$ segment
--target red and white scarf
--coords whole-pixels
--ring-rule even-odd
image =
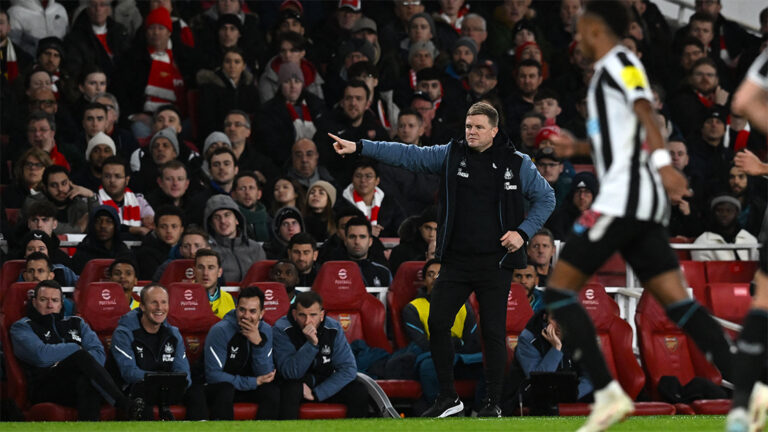
[[[384,193],[380,188],[376,187],[374,193],[372,204],[370,207],[366,204],[362,197],[357,193],[352,184],[348,185],[343,192],[344,198],[353,203],[357,208],[363,212],[372,225],[378,225],[378,217],[381,204],[384,198]]]
[[[4,73],[6,78],[9,83],[13,82],[18,76],[19,72],[18,68],[17,57],[15,50],[10,38],[7,38],[6,63],[6,70],[2,72]],[[2,53],[0,50],[0,58],[2,58]]]
[[[159,106],[170,103],[177,103],[177,91],[183,91],[184,83],[183,78],[173,61],[173,54],[171,50],[161,51],[154,51],[150,49],[150,54],[152,61],[149,75],[145,91],[146,99],[144,105],[144,111],[150,112],[154,112]]]
[[[302,138],[307,138],[311,139],[317,131],[312,119],[310,111],[305,101],[302,101],[301,107],[302,115],[300,118],[293,104],[286,102],[286,106],[292,121],[296,134],[294,142]]]
[[[122,208],[112,199],[101,186],[98,191],[100,204],[114,207],[118,212],[122,224],[130,226],[141,226],[141,222],[140,205],[136,195],[127,187],[125,189]]]

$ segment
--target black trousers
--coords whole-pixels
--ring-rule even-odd
[[[205,393],[202,385],[193,383],[184,393],[182,402],[186,409],[185,420],[208,420],[208,408],[206,402]],[[130,399],[139,398],[146,398],[144,382],[141,381],[130,386],[128,391]],[[153,406],[146,403],[141,419],[144,420],[153,420]]]
[[[489,397],[495,402],[499,402],[502,394],[504,371],[507,357],[505,342],[506,308],[508,295],[512,278],[512,271],[502,268],[486,268],[466,269],[444,263],[431,295],[430,310],[428,321],[430,333],[430,347],[438,378],[441,394],[448,395],[455,394],[453,369],[454,365],[454,349],[450,331],[458,311],[474,290],[479,304],[480,323],[484,346],[484,356],[485,376]]]
[[[280,387],[274,382],[266,383],[259,386],[254,390],[250,391],[237,391],[231,383],[222,382],[207,385],[206,390],[211,420],[234,420],[234,415],[233,404],[236,402],[249,402],[258,404],[258,410],[256,419],[263,420],[274,420],[280,418]]]
[[[100,417],[100,411],[102,398],[122,409],[126,409],[128,405],[128,399],[124,396],[107,371],[86,351],[81,349],[48,369],[29,383],[28,388],[30,403],[52,402],[67,406],[73,406],[77,408],[78,414],[78,420],[89,421],[98,421]]]
[[[343,404],[347,406],[346,418],[360,418],[367,417],[368,413],[368,400],[369,398],[367,390],[361,382],[354,380],[328,399],[317,402]],[[281,400],[281,410],[285,410],[286,415],[285,419],[298,419],[300,405],[302,402],[306,403],[311,401],[303,401],[303,382],[298,380],[284,380],[280,382]]]

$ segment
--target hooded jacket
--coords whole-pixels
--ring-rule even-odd
[[[130,48],[130,35],[127,29],[121,24],[115,21],[111,16],[106,19],[106,40],[111,52],[107,52],[95,34],[90,20],[87,13],[80,13],[73,23],[72,27],[64,43],[70,48],[67,59],[68,66],[75,76],[80,76],[86,65],[94,64],[99,66],[110,79],[115,72],[115,58]]]
[[[140,308],[136,308],[121,317],[113,334],[111,348],[112,355],[116,362],[122,379],[130,385],[144,380],[145,372],[182,372],[187,374],[187,386],[191,385],[190,367],[186,356],[184,343],[179,331],[176,327],[169,324],[167,320],[163,322],[157,334],[157,339],[151,338],[149,333],[142,326],[140,320],[143,313]],[[153,347],[151,340],[158,344]]]
[[[285,316],[279,319],[274,325],[274,350],[277,369],[280,375],[289,380],[300,380],[308,385],[316,396],[318,401],[323,401],[331,397],[356,378],[357,370],[357,365],[351,349],[340,324],[335,320],[326,316],[317,329],[318,344],[314,346],[305,337],[300,327],[290,312]]]
[[[494,161],[500,165],[496,173],[498,194],[498,214],[501,231],[517,231],[525,241],[531,238],[543,225],[555,207],[555,198],[552,188],[540,174],[528,156],[515,150],[497,143],[485,151],[491,151]],[[382,162],[416,171],[441,175],[440,204],[438,215],[438,226],[436,255],[439,259],[444,256],[453,228],[453,223],[456,210],[456,177],[462,173],[460,164],[470,150],[465,140],[452,140],[447,144],[428,147],[420,147],[395,143],[377,142],[362,140],[362,155],[372,157]],[[499,244],[499,252],[503,255],[498,265],[509,269],[526,267],[527,259],[526,250],[524,246],[511,253],[506,253]],[[531,207],[526,217],[523,213],[523,197],[531,202]]]
[[[253,263],[267,258],[262,246],[247,237],[246,221],[233,199],[227,195],[213,195],[206,203],[204,214],[204,229],[210,234],[212,242],[212,249],[220,254],[224,278],[228,281],[241,281]],[[221,209],[229,209],[236,215],[238,225],[235,238],[227,238],[216,234],[209,220],[214,212]]]
[[[265,103],[272,99],[278,92],[280,87],[278,76],[282,60],[279,56],[274,56],[267,64],[258,82],[258,88],[261,99],[261,103]],[[320,99],[324,100],[323,88],[324,81],[313,64],[306,59],[302,59],[300,65],[304,78],[304,87],[308,92],[312,93]]]
[[[168,257],[172,247],[162,241],[157,235],[155,230],[145,236],[140,247],[137,251],[136,256],[138,263],[138,278],[141,280],[148,280],[152,278],[156,270]]]
[[[269,259],[283,259],[286,255],[288,242],[281,238],[279,231],[280,226],[285,219],[290,217],[298,220],[301,230],[300,232],[305,232],[306,229],[304,221],[300,211],[296,208],[291,206],[287,206],[279,209],[272,220],[272,236],[270,241],[264,243],[264,249]]]
[[[255,390],[258,386],[256,377],[267,374],[275,369],[273,355],[273,342],[272,327],[262,320],[258,326],[262,341],[259,345],[254,345],[240,332],[235,309],[225,315],[223,319],[211,328],[206,338],[205,345],[205,371],[206,381],[210,384],[225,382],[232,384],[235,389],[241,391]]]
[[[106,205],[100,205],[93,209],[90,214],[87,232],[88,233],[78,246],[72,260],[71,268],[79,275],[89,260],[102,258],[115,258],[119,255],[124,254],[131,254],[130,250],[122,241],[120,231],[120,221],[116,208]],[[97,213],[106,212],[113,220],[115,224],[115,230],[111,249],[109,249],[100,241],[94,235],[94,224]]]
[[[99,364],[103,365],[106,358],[104,348],[96,334],[81,317],[73,316],[64,318],[61,313],[42,315],[29,304],[27,316],[15,322],[10,329],[10,335],[17,358],[23,362],[28,379],[28,386],[34,386],[39,380],[46,379],[47,369],[82,349],[88,352]]]

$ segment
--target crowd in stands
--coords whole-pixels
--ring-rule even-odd
[[[35,372],[30,388],[54,362],[62,362],[74,380],[59,388],[30,392],[30,399],[64,401],[76,391],[81,419],[98,417],[98,403],[91,381],[130,418],[149,418],[149,408],[134,403],[143,393],[143,371],[184,371],[190,380],[184,403],[199,418],[232,419],[232,400],[259,401],[259,418],[296,418],[300,401],[333,400],[348,405],[348,416],[366,415],[364,390],[354,382],[355,360],[339,323],[323,314],[323,299],[315,293],[300,294],[296,287],[311,287],[322,263],[344,259],[358,264],[366,287],[388,287],[402,262],[423,260],[425,287],[403,311],[426,409],[438,390],[428,346],[429,294],[441,264],[433,260],[441,216],[436,206],[441,184],[437,175],[415,173],[364,158],[338,156],[327,133],[349,140],[395,141],[414,146],[433,146],[464,138],[464,114],[474,102],[488,101],[500,114],[500,131],[493,145],[511,146],[530,157],[555,192],[556,208],[542,230],[527,241],[529,266],[515,271],[514,280],[524,286],[536,314],[524,339],[543,333],[546,340],[526,345],[525,373],[543,362],[562,363],[557,325],[544,314],[540,290],[550,273],[555,240],[564,240],[600,190],[590,159],[561,160],[553,149],[552,137],[566,133],[588,138],[587,92],[593,69],[573,35],[582,0],[425,1],[134,0],[13,0],[0,2],[0,226],[7,250],[1,258],[27,260],[18,281],[38,282],[28,316],[10,329],[15,344],[37,343],[47,327],[72,331],[55,343],[82,345],[76,357],[68,350],[44,359],[32,348],[15,351]],[[675,29],[651,0],[623,0],[631,7],[631,27],[621,42],[642,60],[654,92],[654,107],[675,167],[688,177],[691,193],[672,207],[669,235],[705,244],[757,243],[768,196],[765,179],[748,176],[731,162],[738,151],[750,151],[766,160],[766,138],[729,110],[731,96],[756,56],[768,47],[768,7],[757,12],[760,36],[721,15],[721,0],[698,1],[687,24]],[[205,390],[190,371],[178,331],[166,321],[169,293],[159,282],[170,262],[181,259],[195,260],[193,280],[206,289],[212,310],[220,319],[206,339]],[[130,310],[113,334],[111,353],[117,372],[104,362],[107,355],[60,286],[74,286],[88,261],[100,258],[114,259],[107,276],[123,288]],[[240,284],[254,263],[276,259],[268,278],[284,284],[293,309],[272,327],[261,321],[265,300],[262,292],[245,287],[235,299],[221,287]],[[453,335],[461,347],[457,375],[482,380],[474,311],[468,302],[457,317]],[[693,252],[694,260],[755,260],[748,250]],[[86,235],[68,254],[60,247],[60,235]],[[166,346],[171,349],[151,360],[140,353]],[[589,382],[579,382],[579,399],[592,391]],[[132,290],[147,280],[139,298]],[[384,247],[396,237],[396,247]]]

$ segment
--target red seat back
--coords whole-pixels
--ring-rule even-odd
[[[686,237],[682,237],[678,236],[677,237],[673,237],[669,239],[670,244],[688,244],[693,243],[694,239]],[[679,261],[687,260],[691,260],[691,255],[689,250],[680,250],[674,249]]]
[[[508,360],[508,365],[512,362],[519,335],[533,315],[533,310],[530,305],[527,295],[526,289],[521,285],[517,283],[512,283],[510,289],[507,302],[506,325],[506,335],[505,339],[507,348]]]
[[[287,314],[291,306],[290,299],[286,291],[284,284],[277,282],[261,282],[248,285],[250,286],[256,286],[260,288],[264,294],[265,299],[263,320],[272,326],[280,318]]]
[[[619,253],[615,253],[597,270],[590,280],[590,282],[599,283],[603,285],[603,286],[620,287],[626,286],[626,263]]]
[[[758,267],[758,261],[709,261],[705,263],[707,283],[729,282],[736,283],[749,283],[751,282]]]
[[[312,287],[323,299],[326,314],[339,321],[343,328],[348,341],[363,339],[370,347],[378,347],[391,352],[391,345],[387,339],[384,328],[386,319],[384,305],[366,291],[360,270],[356,263],[349,261],[330,261],[323,264],[318,273]]]
[[[706,290],[708,305],[712,314],[718,317],[738,324],[742,323],[750,308],[752,299],[749,289],[749,283],[711,283],[707,285]],[[738,336],[733,332],[729,331],[732,336]]]
[[[0,338],[4,351],[6,380],[7,392],[8,397],[14,400],[18,408],[24,410],[28,408],[27,393],[27,387],[26,378],[20,364],[14,354],[9,332],[9,328],[4,325],[0,327]]]
[[[185,343],[190,364],[201,357],[204,346],[205,338],[211,326],[218,322],[219,318],[212,312],[207,293],[202,285],[191,283],[173,283],[168,286],[170,304],[168,321],[178,328],[181,333]]]
[[[658,399],[657,385],[662,376],[676,376],[683,385],[687,384],[693,377],[700,376],[708,379],[719,385],[722,379],[716,368],[709,363],[701,352],[689,338],[667,316],[661,305],[646,291],[642,295],[636,309],[635,320],[638,333],[640,352],[644,368],[648,377],[648,385],[651,395]]]
[[[26,309],[28,301],[33,295],[33,291],[38,282],[14,282],[6,292],[5,300],[3,304],[3,324],[6,329],[10,329],[11,325],[26,315]]]
[[[6,216],[9,226],[14,226],[17,224],[19,217],[20,209],[6,208],[5,210]]]
[[[633,333],[631,326],[619,316],[619,308],[615,301],[606,293],[604,287],[598,284],[587,284],[580,293],[580,301],[590,316],[595,326],[599,343],[609,369],[630,397],[635,398],[645,385],[645,377],[641,368],[634,356],[632,347]]]
[[[195,280],[195,271],[194,267],[195,261],[194,259],[178,259],[169,262],[164,271],[159,281],[159,283],[166,287],[175,282],[184,282],[193,283]]]
[[[0,304],[2,304],[6,292],[12,284],[18,281],[19,276],[26,266],[26,260],[8,260],[2,264],[2,275],[0,275]]]
[[[77,305],[77,309],[79,313],[88,323],[93,331],[97,333],[108,352],[111,345],[112,334],[117,326],[119,318],[130,311],[129,304],[126,299],[123,289],[118,283],[110,282],[95,282],[90,284],[81,291]]]
[[[269,273],[272,267],[278,260],[261,260],[253,263],[240,283],[241,288],[244,288],[256,282],[262,282],[269,281]]]
[[[87,262],[81,273],[75,288],[74,299],[77,303],[79,294],[89,284],[94,282],[109,281],[108,270],[114,259],[93,259]]]
[[[425,261],[408,261],[401,264],[394,277],[390,288],[387,294],[387,303],[394,341],[397,347],[401,348],[406,346],[408,342],[403,326],[402,319],[402,310],[415,296],[418,290],[423,284],[423,276],[421,273]]]
[[[705,263],[701,261],[694,261],[688,260],[686,261],[680,261],[681,270],[688,284],[693,289],[693,297],[703,304],[706,304],[706,295],[705,291],[706,283],[706,278]]]

